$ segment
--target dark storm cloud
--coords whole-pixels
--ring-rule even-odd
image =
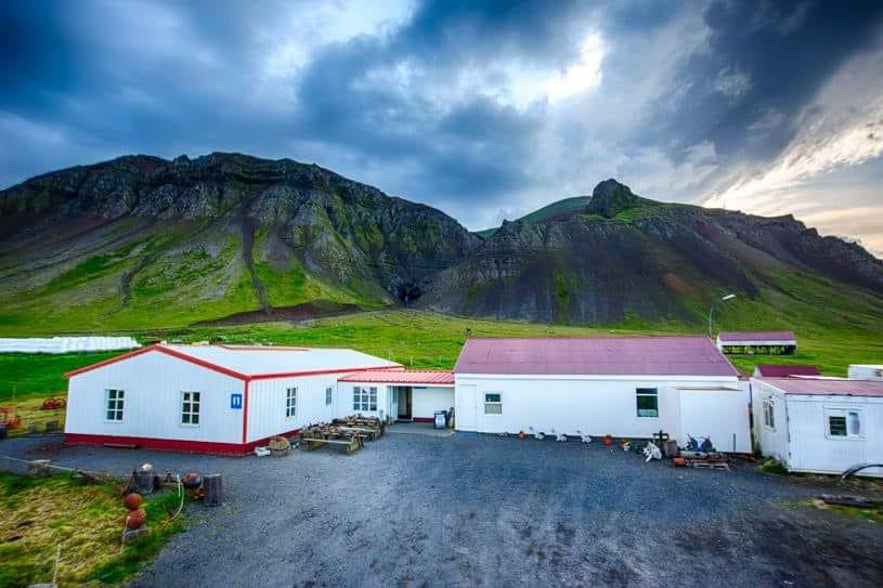
[[[850,58],[868,49],[881,31],[880,2],[684,2],[633,0],[593,3],[579,1],[427,0],[397,11],[395,4],[287,2],[173,2],[136,0],[124,3],[89,1],[0,3],[0,134],[0,184],[9,184],[50,169],[135,152],[200,155],[213,150],[236,150],[267,157],[291,157],[320,164],[393,193],[430,203],[443,201],[448,211],[475,228],[490,223],[501,210],[515,216],[559,197],[589,192],[599,179],[621,174],[652,198],[689,200],[740,166],[776,158],[793,139],[816,94]],[[374,14],[385,10],[394,16],[388,24]],[[564,84],[564,95],[554,95],[552,83]],[[567,79],[575,70],[585,79]]]
[[[710,139],[716,145],[718,154],[724,156],[741,154],[755,160],[762,160],[778,153],[793,137],[796,130],[793,124],[802,108],[845,60],[870,44],[880,27],[883,4],[876,2],[811,2],[793,0],[761,3],[715,2],[704,15],[710,29],[709,51],[692,57],[680,75],[694,84],[679,112],[666,120],[661,132],[680,136],[687,143]]]

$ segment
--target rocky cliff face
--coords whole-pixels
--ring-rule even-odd
[[[33,240],[39,242],[58,227],[67,228],[76,224],[102,225],[126,222],[173,227],[185,223],[198,232],[223,234],[240,242],[245,269],[253,273],[255,264],[262,258],[280,272],[296,262],[319,279],[361,297],[382,302],[417,297],[431,275],[465,257],[481,242],[479,238],[436,209],[388,196],[374,188],[347,179],[315,165],[306,165],[289,160],[269,161],[243,155],[218,153],[192,160],[182,156],[171,162],[154,157],[132,156],[88,167],[79,167],[37,177],[0,194],[0,210],[5,223],[2,250],[11,254]],[[259,275],[252,278],[262,305],[269,306]],[[137,279],[137,273],[125,277],[129,281]]]
[[[0,193],[0,323],[39,319],[51,324],[116,325],[127,328],[187,323],[257,311],[268,317],[305,316],[305,305],[330,313],[337,307],[378,307],[403,304],[468,315],[579,323],[616,323],[631,318],[696,322],[709,300],[724,290],[767,305],[801,297],[781,284],[781,272],[802,272],[834,288],[859,289],[872,307],[883,295],[883,264],[856,245],[821,236],[790,217],[768,219],[731,212],[655,202],[636,195],[626,186],[609,179],[596,187],[591,198],[572,199],[555,212],[505,224],[484,240],[438,210],[393,197],[319,167],[287,160],[271,161],[235,154],[215,154],[193,160],[132,156],[40,176]],[[278,314],[285,309],[297,308],[295,315]]]
[[[618,323],[631,316],[648,319],[696,320],[696,306],[703,307],[719,292],[736,292],[744,299],[757,299],[762,290],[781,290],[777,280],[781,272],[801,271],[835,279],[847,285],[883,295],[883,264],[858,246],[832,237],[821,238],[818,233],[789,217],[773,219],[683,205],[664,204],[636,196],[628,187],[609,179],[597,186],[587,207],[539,223],[507,222],[466,259],[440,273],[420,304],[440,311],[531,320],[584,323]]]

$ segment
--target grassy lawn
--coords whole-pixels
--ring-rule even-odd
[[[0,353],[0,402],[11,401],[14,393],[16,399],[51,396],[55,394],[63,394],[67,387],[63,374],[74,369],[118,355],[120,352],[91,352],[93,353],[47,354]]]
[[[144,507],[151,533],[121,548],[120,542],[126,512],[116,486],[108,484],[84,485],[67,474],[38,477],[21,476],[0,472],[0,586],[14,587],[52,582],[56,550],[60,548],[56,581],[60,585],[119,585],[136,572],[141,564],[153,558],[172,535],[184,528],[182,518],[170,519],[167,512],[177,510],[179,499],[174,489],[146,498]]]
[[[626,325],[622,328],[597,328],[456,317],[420,311],[398,310],[372,312],[298,323],[263,323],[237,326],[170,329],[159,332],[133,333],[136,337],[185,342],[202,341],[352,348],[413,367],[451,369],[469,332],[472,337],[598,336],[652,334],[705,334],[699,330],[689,331],[678,325]],[[43,422],[51,411],[37,411],[31,400],[63,395],[66,388],[65,372],[115,356],[117,352],[55,355],[0,354],[0,404],[10,406],[14,390],[17,406]],[[750,373],[758,363],[806,363],[818,365],[825,375],[844,376],[849,363],[883,363],[883,338],[873,331],[811,331],[805,334],[798,330],[799,352],[792,356],[729,356],[738,369]]]

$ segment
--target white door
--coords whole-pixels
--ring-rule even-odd
[[[390,404],[388,414],[391,421],[395,421],[398,415],[398,387],[388,386],[387,389],[387,393],[390,400]]]
[[[455,389],[455,426],[457,430],[469,431],[473,431],[477,430],[478,421],[477,416],[477,385],[466,385],[458,384]]]

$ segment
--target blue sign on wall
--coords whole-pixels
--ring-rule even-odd
[[[230,405],[231,409],[242,409],[243,403],[243,395],[240,393],[232,393],[230,399]]]

